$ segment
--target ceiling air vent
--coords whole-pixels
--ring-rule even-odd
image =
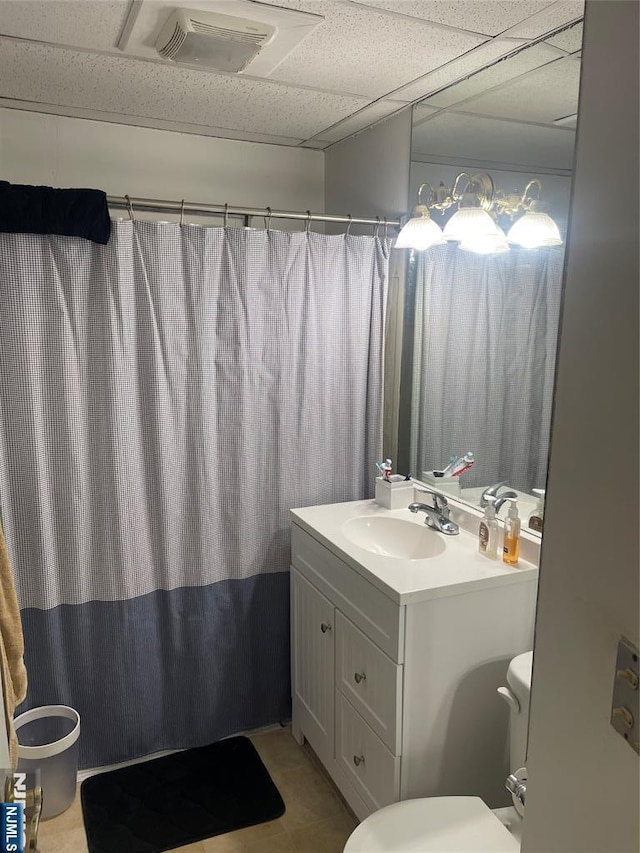
[[[233,16],[190,9],[178,9],[173,11],[162,28],[155,45],[161,56],[179,63],[204,67],[221,72],[236,73],[243,71],[257,55],[263,46],[269,43],[275,35],[277,28],[267,23]]]

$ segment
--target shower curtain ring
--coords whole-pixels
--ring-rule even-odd
[[[270,230],[272,213],[271,208],[267,206],[266,208],[265,208],[268,214],[267,218],[265,220],[265,227],[267,232],[271,231]]]
[[[373,237],[376,238],[378,237],[380,225],[380,217],[376,215],[376,223],[374,227]]]
[[[184,198],[181,202],[180,222],[180,226],[184,226],[184,213],[185,201]]]
[[[130,218],[131,221],[134,221],[134,213],[132,203],[130,198],[129,195],[124,196],[127,202],[127,208]]]
[[[224,228],[227,229],[228,227],[228,210],[229,206],[228,203],[225,203],[224,208]]]
[[[346,230],[345,235],[345,236],[349,236],[353,218],[351,214],[348,214],[348,219],[349,219]]]
[[[306,225],[305,229],[306,233],[309,233],[311,224],[311,211],[307,209],[307,218]]]

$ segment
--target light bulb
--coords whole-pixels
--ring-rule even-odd
[[[427,206],[419,205],[414,209],[412,218],[403,226],[395,243],[395,248],[409,248],[423,250],[435,245],[441,244],[445,242],[441,228],[431,219]]]
[[[464,207],[457,211],[449,220],[444,228],[443,235],[446,240],[454,240],[463,243],[475,242],[484,237],[498,238],[499,236],[496,225],[490,215],[480,207]]]
[[[510,229],[507,235],[508,242],[529,249],[541,247],[562,245],[563,242],[557,225],[547,213],[544,205],[538,201],[534,201],[529,209]]]

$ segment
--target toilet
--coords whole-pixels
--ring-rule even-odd
[[[519,800],[513,795],[513,807],[492,810],[477,796],[449,796],[406,800],[392,804],[372,814],[356,827],[344,847],[344,853],[519,853],[521,826],[524,809]],[[522,781],[526,781],[524,763],[526,750],[533,651],[515,657],[510,663],[507,674],[507,686],[498,688],[498,692],[510,707],[510,757],[512,772]]]

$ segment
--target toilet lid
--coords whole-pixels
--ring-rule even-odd
[[[370,815],[352,833],[344,849],[344,853],[518,853],[520,846],[518,842],[480,798],[455,796],[408,800],[390,805]]]

